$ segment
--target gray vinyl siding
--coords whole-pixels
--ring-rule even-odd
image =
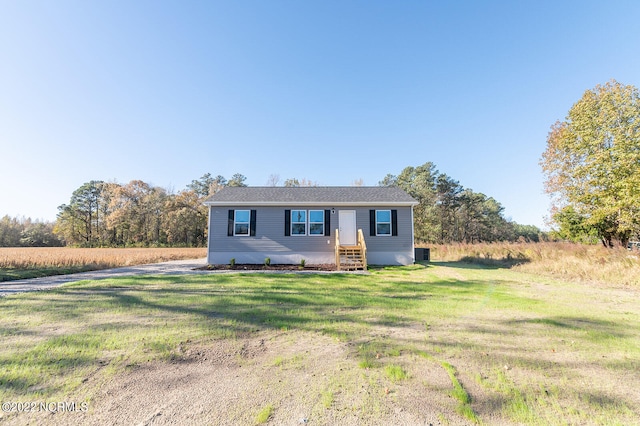
[[[414,263],[413,232],[411,207],[380,206],[380,207],[357,208],[357,224],[359,229],[362,229],[367,247],[367,260],[370,265],[405,265]],[[370,236],[370,219],[369,210],[397,210],[397,218],[398,236]]]
[[[335,231],[338,227],[339,210],[356,210],[356,228],[362,229],[367,247],[369,264],[407,264],[413,262],[413,244],[411,207],[382,206],[378,207],[345,207],[333,208],[334,213],[330,213],[330,236],[307,235],[303,236],[285,236],[285,210],[332,210],[332,206],[297,206],[293,205],[274,207],[244,205],[237,210],[256,210],[256,236],[228,236],[228,211],[236,208],[229,206],[210,206],[209,257],[209,263],[228,263],[232,257],[239,263],[262,263],[265,257],[270,257],[273,263],[298,263],[303,257],[308,264],[333,262],[335,246]],[[370,236],[369,211],[372,209],[397,210],[398,236]]]
[[[405,251],[411,252],[413,249],[413,239],[412,232],[411,211],[411,207],[381,207],[377,208],[357,209],[357,215],[358,227],[363,230],[368,252],[382,252]],[[397,210],[397,218],[398,236],[370,236],[369,210]]]
[[[247,250],[266,252],[315,251],[333,251],[335,242],[333,229],[330,237],[324,236],[291,236],[285,237],[284,233],[285,207],[269,207],[243,206],[237,210],[256,210],[256,237],[242,236],[227,236],[228,211],[234,208],[228,207],[211,207],[211,231],[210,252],[235,252]],[[304,206],[303,210],[325,210],[325,207],[310,207]],[[331,227],[333,228],[334,219],[332,216]],[[337,225],[337,215],[335,220]]]

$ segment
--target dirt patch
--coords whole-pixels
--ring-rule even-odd
[[[436,363],[418,358],[413,354],[399,354],[390,358],[383,355],[379,362],[409,366],[409,379],[395,383],[385,376],[383,368],[364,369],[358,366],[357,343],[345,343],[330,337],[309,332],[293,331],[283,332],[270,331],[256,333],[250,337],[179,346],[176,359],[133,366],[105,381],[104,376],[96,375],[87,378],[81,388],[68,400],[76,400],[90,395],[89,409],[85,412],[47,414],[37,413],[6,418],[8,424],[22,424],[27,423],[54,425],[78,424],[143,425],[183,424],[248,425],[256,424],[256,417],[264,407],[273,406],[273,411],[268,423],[282,425],[331,425],[438,424],[463,425],[468,423],[455,413],[455,402],[446,395],[450,382],[445,372]]]

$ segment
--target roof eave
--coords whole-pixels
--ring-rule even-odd
[[[235,206],[319,206],[323,205],[333,207],[338,206],[342,207],[349,206],[357,207],[364,206],[391,206],[406,207],[415,206],[419,204],[417,201],[408,201],[404,202],[400,201],[386,201],[375,202],[371,201],[363,202],[330,202],[308,201],[304,202],[296,201],[239,201],[235,202],[231,201],[205,201],[203,204],[207,206],[218,206],[222,207]]]

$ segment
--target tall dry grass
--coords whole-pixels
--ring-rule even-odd
[[[640,252],[627,250],[623,248],[607,249],[600,245],[591,245],[545,242],[547,243],[505,243],[430,245],[432,259],[444,261],[464,261],[502,267],[509,267],[526,272],[588,282],[596,282],[620,285],[640,286]]]
[[[202,248],[0,248],[0,269],[102,269],[116,267],[136,265],[174,260],[201,258],[206,257],[206,249]]]

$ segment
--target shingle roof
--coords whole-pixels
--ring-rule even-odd
[[[417,201],[401,189],[397,187],[368,187],[351,186],[347,187],[226,187],[205,200],[204,205],[246,205],[250,204],[261,205],[309,205],[313,204],[350,205],[402,205],[407,206],[417,204]]]

